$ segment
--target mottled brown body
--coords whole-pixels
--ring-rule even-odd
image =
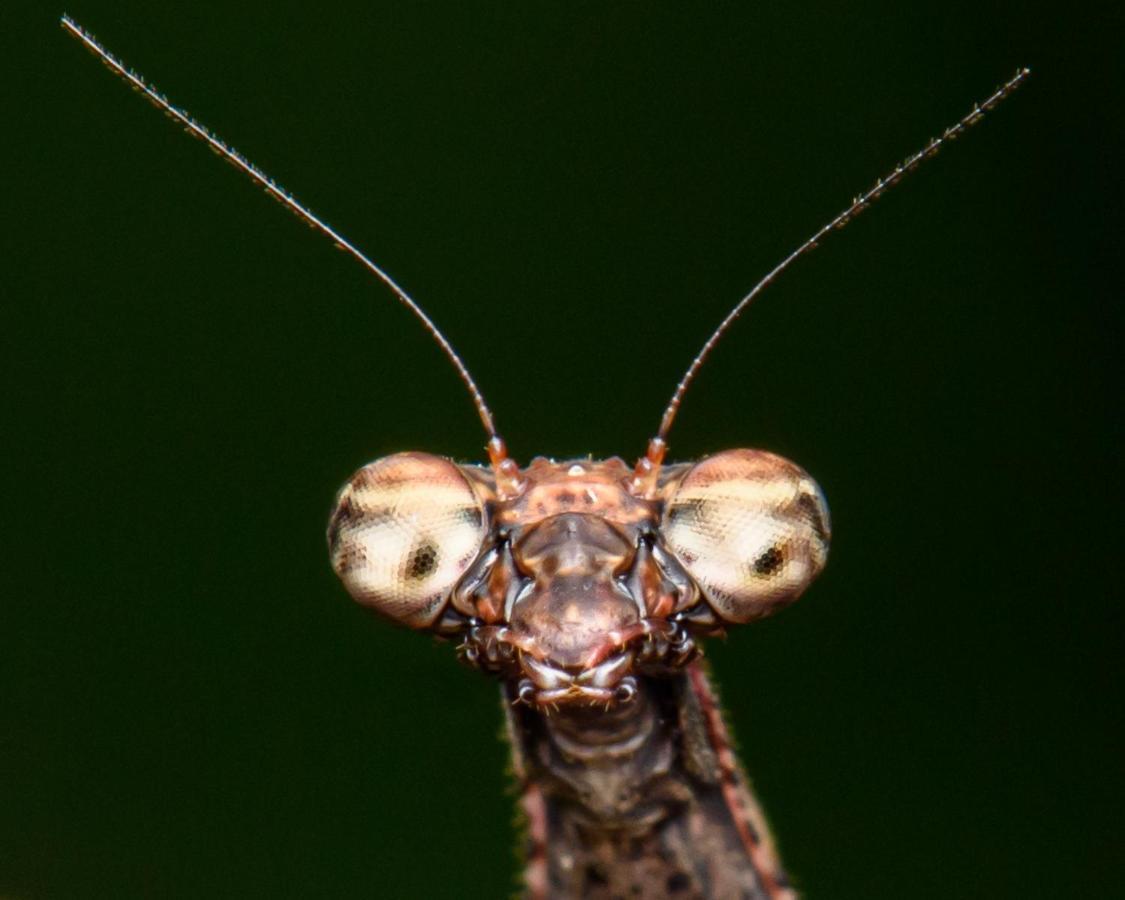
[[[640,679],[636,703],[612,709],[570,708],[551,714],[508,702],[508,724],[526,824],[526,891],[528,898],[755,898],[793,898],[759,809],[721,731],[711,729],[720,720],[706,678],[697,662],[690,673]]]

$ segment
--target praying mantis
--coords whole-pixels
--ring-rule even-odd
[[[448,358],[467,389],[487,437],[488,463],[468,466],[430,453],[405,450],[360,467],[338,494],[327,533],[331,563],[351,597],[387,620],[453,642],[462,661],[500,682],[525,828],[525,891],[532,898],[593,897],[795,898],[767,826],[733,750],[714,690],[700,661],[704,639],[769,616],[798,599],[826,565],[831,531],[827,502],[817,483],[799,466],[765,450],[735,449],[680,464],[667,461],[668,436],[688,388],[719,341],[748,306],[795,261],[848,222],[1018,88],[1030,73],[1023,68],[969,113],[874,184],[785,258],[736,303],[695,356],[676,389],[645,451],[632,466],[619,458],[515,461],[470,370],[426,312],[385,270],[241,155],[131,72],[71,18],[63,17],[63,27],[149,100],[367,269],[419,322]]]

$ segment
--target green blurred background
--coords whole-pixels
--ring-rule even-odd
[[[374,256],[427,306],[476,374],[515,456],[639,455],[680,372],[731,302],[854,195],[1025,64],[1036,74],[1000,111],[783,278],[736,328],[697,381],[671,437],[677,460],[738,445],[772,448],[816,475],[833,509],[836,540],[827,573],[797,606],[710,649],[733,725],[794,877],[809,898],[1092,897],[1121,891],[1120,550],[1120,388],[1110,380],[1122,326],[1108,139],[1122,24],[1071,8],[1067,20],[1031,20],[1026,9],[862,3],[816,8],[746,4],[158,4],[78,0],[67,11]],[[6,898],[263,896],[504,897],[514,886],[512,816],[496,686],[456,663],[451,649],[369,618],[349,601],[328,567],[322,530],[336,489],[364,461],[405,448],[480,460],[484,437],[452,369],[416,324],[356,266],[134,96],[56,27],[57,7],[7,10],[8,55],[2,324],[4,561],[0,575],[0,895]]]

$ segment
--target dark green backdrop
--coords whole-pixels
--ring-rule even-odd
[[[473,368],[515,455],[640,454],[679,373],[731,302],[848,199],[1026,63],[1036,74],[997,114],[782,279],[729,337],[692,391],[672,436],[676,459],[734,446],[768,447],[799,461],[819,479],[833,508],[836,539],[828,572],[796,607],[711,649],[728,711],[790,867],[809,898],[1108,896],[1121,878],[1119,671],[1120,390],[1108,381],[1122,322],[1110,275],[1108,128],[1120,22],[1029,21],[1024,10],[860,2],[838,7],[642,4],[154,4],[76,0],[67,11],[385,264],[426,306]],[[479,460],[484,437],[451,368],[412,320],[356,267],[140,101],[60,32],[46,5],[4,25],[21,43],[6,81],[2,316],[4,561],[0,569],[0,894],[6,898],[267,896],[502,897],[514,884],[510,802],[495,685],[456,664],[451,649],[368,618],[347,599],[328,567],[322,529],[336,488],[365,460],[408,448]]]

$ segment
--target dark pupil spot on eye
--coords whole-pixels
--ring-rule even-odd
[[[433,543],[426,541],[415,546],[412,550],[407,561],[406,572],[407,577],[414,580],[421,580],[436,570],[438,561],[438,549]]]
[[[773,575],[781,568],[784,562],[784,555],[778,547],[773,546],[761,554],[754,562],[753,567],[756,574],[763,575]]]

